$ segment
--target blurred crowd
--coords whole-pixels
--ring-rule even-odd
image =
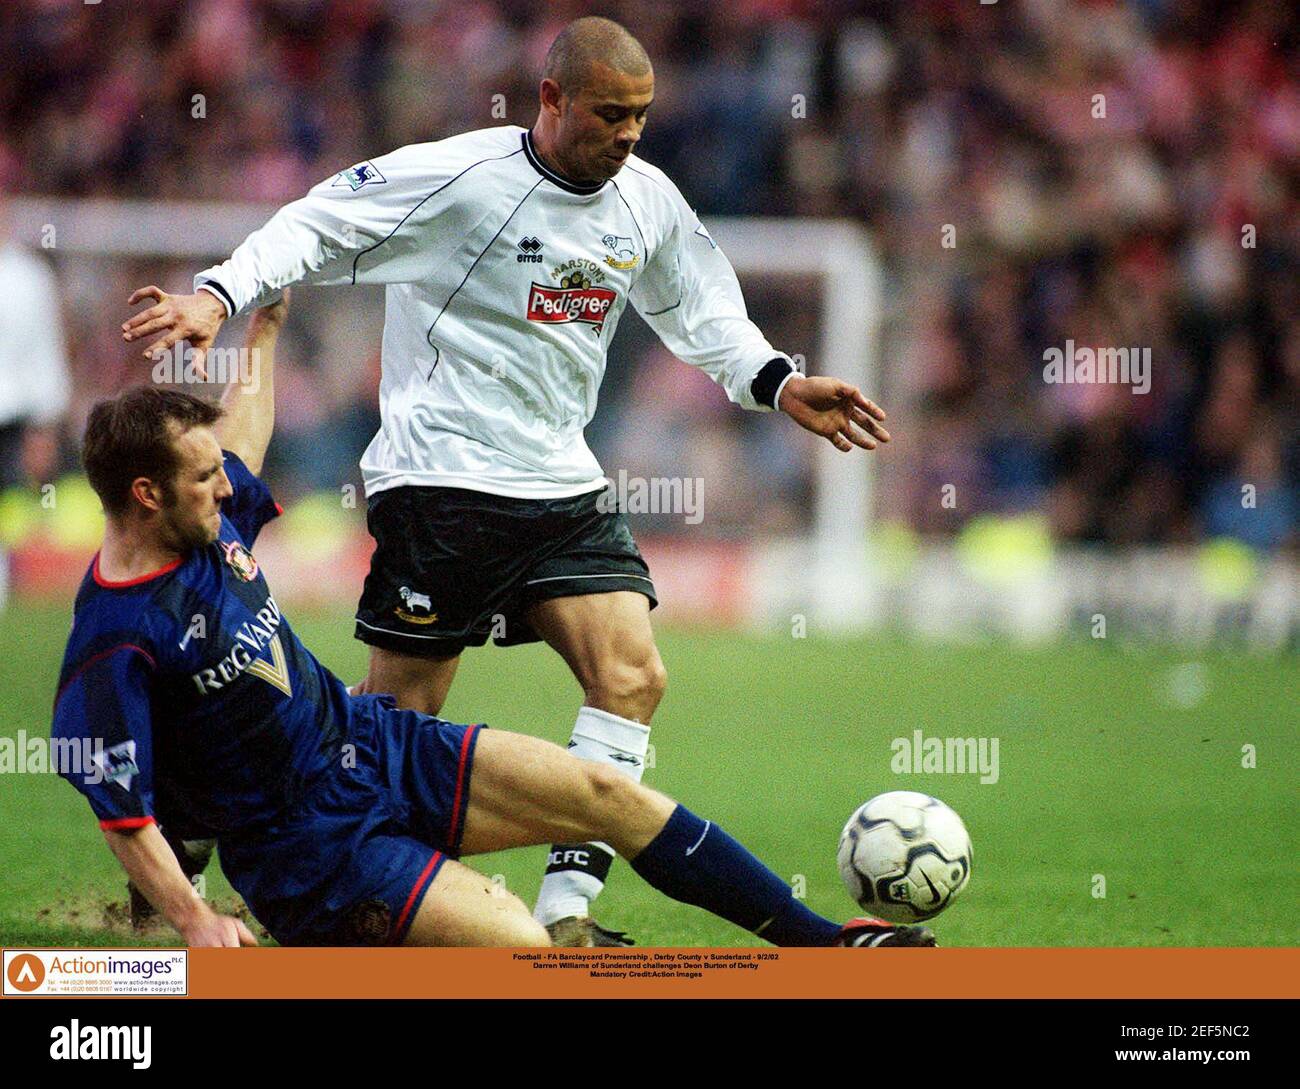
[[[975,515],[1043,511],[1059,539],[1122,544],[1185,541],[1228,534],[1264,550],[1296,545],[1300,503],[1300,83],[1297,20],[1278,0],[1063,2],[764,0],[670,3],[482,0],[138,0],[129,5],[10,0],[0,8],[0,183],[11,195],[287,202],[342,167],[402,145],[505,122],[531,126],[543,53],[564,22],[590,12],[616,17],[639,36],[655,63],[656,97],[639,154],[667,170],[702,215],[849,216],[871,229],[887,272],[881,368],[872,396],[888,407],[896,442],[877,458],[881,515],[925,532],[953,532]],[[676,362],[628,314],[590,439],[608,471],[704,477],[707,525],[721,533],[761,523],[779,531],[806,522],[813,441],[789,424],[731,410],[703,376]],[[354,297],[293,323],[281,367],[281,433],[271,471],[290,492],[354,478],[356,460],[377,423],[373,394],[381,311],[375,296]],[[65,462],[88,405],[136,368],[114,336],[129,288],[161,278],[184,290],[195,267],[107,262],[61,268],[72,391],[61,442]],[[816,372],[816,290],[781,282],[781,254],[773,253],[771,275],[745,280],[752,311],[778,347],[805,354]],[[1044,380],[1044,352],[1066,345],[1150,349],[1151,391],[1120,384],[1050,384]]]

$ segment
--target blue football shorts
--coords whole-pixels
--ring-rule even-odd
[[[352,725],[340,762],[308,785],[304,797],[274,824],[219,838],[218,848],[223,870],[252,913],[281,945],[368,945],[401,944],[424,895],[447,858],[458,858],[464,828],[475,747],[482,725],[459,725],[413,711],[397,709],[390,696],[352,696]]]

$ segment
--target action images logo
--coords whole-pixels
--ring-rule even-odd
[[[89,995],[186,995],[188,991],[188,950],[98,950],[46,949],[42,950],[5,950],[3,954],[3,992],[5,996]]]
[[[544,323],[562,323],[581,322],[591,324],[597,332],[601,330],[617,294],[613,289],[590,286],[566,288],[557,288],[535,283],[531,283],[527,313],[528,320]]]

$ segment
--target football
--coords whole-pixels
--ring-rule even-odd
[[[839,870],[850,896],[870,914],[892,922],[905,923],[928,919],[940,913],[967,886],[972,872],[973,851],[969,834],[958,814],[940,800],[915,791],[893,791],[876,796],[859,807],[848,820],[841,835],[838,852]]]

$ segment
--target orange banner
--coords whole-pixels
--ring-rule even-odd
[[[207,998],[1009,998],[1300,998],[1300,948],[1134,949],[1072,949],[790,950],[694,949],[585,950],[399,949],[267,949],[190,951],[189,996]]]

